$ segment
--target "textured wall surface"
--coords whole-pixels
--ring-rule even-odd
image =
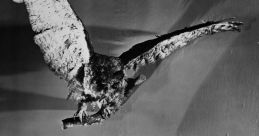
[[[70,0],[73,7],[85,24],[95,45],[95,50],[104,54],[117,55],[137,43],[154,37],[161,34],[198,23],[202,20],[215,20],[233,16],[237,17],[245,23],[242,33],[223,33],[199,39],[190,46],[172,55],[162,62],[143,69],[143,73],[149,75],[149,80],[138,88],[137,91],[125,105],[121,111],[101,125],[88,127],[78,127],[64,131],[60,129],[61,119],[72,114],[76,108],[76,104],[65,100],[68,90],[65,83],[50,72],[45,64],[38,48],[33,42],[33,34],[28,21],[25,6],[6,0],[0,3],[0,37],[1,41],[0,52],[0,136],[48,136],[52,135],[75,136],[197,136],[259,136],[259,47],[259,0],[253,0],[120,0]]]

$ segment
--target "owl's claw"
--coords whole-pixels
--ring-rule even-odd
[[[78,116],[81,122],[83,122],[83,118],[88,115],[87,110],[87,106],[84,102],[83,105],[79,108],[81,109],[77,111],[74,115],[75,117]]]
[[[79,117],[81,123],[83,118],[82,111],[79,111],[77,112],[72,116],[75,117]]]
[[[82,110],[78,113],[77,117],[78,116],[80,120],[80,122],[83,122],[83,116],[85,116],[86,115],[84,111]]]
[[[111,115],[112,111],[113,108],[111,107],[106,107],[104,110],[106,116],[109,117]]]

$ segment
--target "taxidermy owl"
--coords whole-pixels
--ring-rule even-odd
[[[67,99],[72,99],[78,102],[78,108],[74,115],[68,118],[63,120],[63,129],[77,125],[89,125],[99,123],[108,118],[117,111],[129,98],[134,92],[134,87],[143,83],[146,79],[145,75],[139,74],[139,68],[164,59],[176,50],[187,45],[192,41],[202,36],[214,34],[219,32],[232,31],[239,31],[242,23],[237,21],[231,21],[233,18],[216,21],[208,21],[203,23],[170,33],[162,35],[150,40],[137,44],[117,57],[104,55],[95,52],[87,32],[83,24],[71,7],[67,0],[14,0],[15,2],[24,3],[28,12],[30,23],[35,34],[34,41],[39,47],[43,54],[44,59],[46,63],[53,72],[68,83],[69,94]]]

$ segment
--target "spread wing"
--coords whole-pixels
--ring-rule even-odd
[[[151,63],[155,63],[156,61],[164,59],[176,50],[187,45],[191,42],[200,37],[205,35],[209,35],[214,34],[219,32],[232,31],[240,31],[240,27],[238,26],[242,25],[242,23],[237,21],[229,21],[234,18],[228,18],[230,19],[226,19],[219,21],[211,21],[207,22],[180,30],[160,36],[154,39],[143,42],[135,45],[127,51],[123,53],[119,56],[125,66],[125,70],[132,70],[136,73],[140,66],[144,66]]]
[[[45,61],[50,67],[54,72],[62,78],[68,81],[72,79],[78,72],[78,71],[83,65],[88,63],[90,56],[93,51],[88,38],[87,34],[81,21],[72,9],[70,5],[67,0],[24,0],[27,10],[29,14],[29,19],[33,30],[36,34],[34,38],[35,42],[40,48],[43,53]]]
[[[123,70],[132,69],[136,72],[139,66],[155,62],[160,59],[163,59],[177,49],[186,45],[190,42],[204,35],[227,31],[237,31],[242,23],[234,21],[228,21],[208,22],[160,36],[158,38],[141,43],[134,46],[129,50],[123,53],[119,58],[94,54],[83,25],[72,9],[67,0],[23,0],[26,6],[28,12],[31,25],[33,30],[36,34],[34,38],[35,42],[40,48],[42,51],[46,62],[55,73],[69,82],[70,91],[73,92],[73,88],[80,91],[84,91],[94,99],[96,94],[95,91],[99,91],[96,87],[102,88],[106,87],[98,99],[104,100],[103,96],[105,97],[102,107],[97,113],[90,116],[85,116],[78,114],[79,117],[74,117],[63,120],[64,128],[73,124],[90,124],[100,122],[110,116],[110,113],[114,113],[130,96],[133,92],[128,93],[123,100],[118,102],[117,98],[120,99],[120,97],[115,95],[117,90],[128,90],[137,85],[142,83],[145,79],[140,76],[133,83],[132,79],[127,77],[121,69],[124,66]],[[77,75],[85,76],[83,82],[84,85],[90,83],[87,79],[91,77],[94,85],[90,87],[88,86],[84,87],[77,84],[77,82],[73,83]],[[88,95],[83,96],[79,93],[74,93],[76,95],[78,94],[78,100],[83,100],[79,102],[79,108],[83,107],[83,110],[79,109],[79,112],[86,110],[85,106],[81,106],[81,103],[88,103],[84,101]],[[90,56],[96,57],[99,59],[97,64],[96,64],[91,66],[99,66],[93,69],[87,66],[90,62]],[[109,68],[117,72],[106,74],[99,74],[108,68]],[[113,88],[107,79],[116,81],[117,85]],[[107,102],[117,102],[119,105],[112,106],[104,103]],[[101,79],[101,80],[94,79],[90,76],[94,76]],[[103,115],[107,115],[107,117],[103,117]],[[87,89],[92,87],[92,90]],[[81,122],[83,118],[85,121]]]

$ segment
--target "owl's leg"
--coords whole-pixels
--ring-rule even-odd
[[[83,117],[87,116],[88,115],[87,110],[87,106],[88,108],[87,103],[82,102],[82,104],[81,102],[78,106],[78,109],[76,113],[75,112],[74,117],[78,116],[81,122],[83,122]]]

